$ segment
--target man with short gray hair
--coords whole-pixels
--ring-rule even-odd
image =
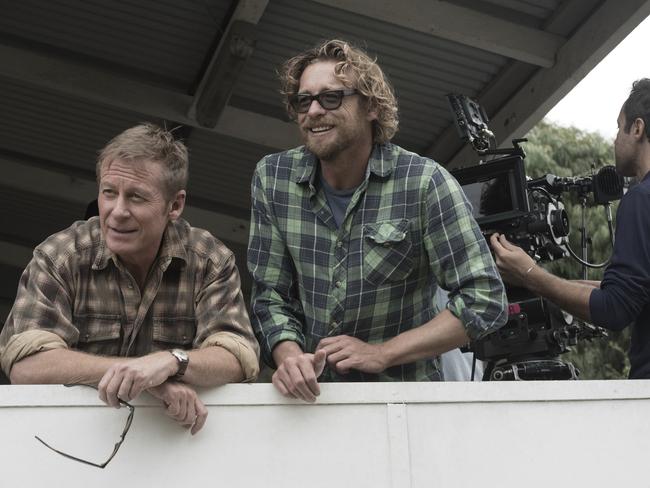
[[[188,164],[187,148],[167,131],[151,124],[142,124],[120,133],[101,151],[97,165],[99,216],[76,223],[39,244],[20,281],[16,299],[0,336],[0,358],[2,369],[14,383],[64,383],[97,385],[101,399],[115,408],[145,391],[162,400],[169,415],[195,433],[205,424],[207,410],[195,392],[194,386],[213,386],[235,381],[252,381],[257,377],[259,351],[242,298],[239,276],[233,253],[207,231],[194,228],[180,218],[185,205]]]

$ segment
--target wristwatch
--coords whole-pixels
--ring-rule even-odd
[[[189,362],[189,357],[186,351],[179,349],[174,349],[169,352],[174,356],[178,363],[178,370],[175,375],[172,376],[172,379],[177,380],[181,379],[185,373]]]

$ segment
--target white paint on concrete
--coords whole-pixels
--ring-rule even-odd
[[[205,428],[195,437],[166,417],[157,400],[145,395],[134,402],[136,409],[133,425],[121,450],[104,471],[65,459],[40,445],[32,436],[39,435],[58,448],[99,461],[109,455],[123,427],[128,412],[104,407],[92,389],[80,387],[44,386],[0,386],[0,415],[2,478],[24,486],[184,486],[188,483],[235,487],[435,487],[460,487],[637,486],[646,477],[645,458],[650,449],[650,381],[471,383],[324,384],[317,404],[308,405],[282,398],[270,384],[232,385],[200,392],[210,412]]]

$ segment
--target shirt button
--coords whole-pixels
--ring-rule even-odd
[[[330,326],[332,327],[330,328],[335,328],[339,325],[338,324],[336,321],[332,321],[334,322],[331,322]]]
[[[338,289],[339,288],[342,286],[342,282],[340,281],[336,281],[335,285]]]
[[[133,289],[133,285],[130,281],[127,285],[127,286],[129,289]]]
[[[339,248],[341,248],[343,244],[341,241],[337,241],[336,243],[336,247]]]

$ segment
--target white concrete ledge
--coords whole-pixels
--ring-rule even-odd
[[[401,403],[417,404],[466,403],[577,401],[628,400],[650,400],[650,380],[619,380],[615,381],[574,381],[487,382],[393,383],[333,383],[321,385],[321,395],[317,401],[318,405],[378,404]],[[14,385],[0,387],[0,408],[27,406],[104,406],[93,389],[85,387],[65,387],[61,385]],[[304,402],[285,398],[270,384],[232,384],[217,388],[200,390],[200,395],[205,405],[218,406],[306,405]],[[131,402],[136,406],[159,406],[159,401],[147,394]]]
[[[646,486],[646,456],[650,449],[650,381],[559,381],[555,382],[324,384],[317,404],[309,405],[282,398],[270,384],[231,385],[199,392],[210,413],[204,429],[194,437],[167,417],[158,401],[146,395],[133,402],[136,408],[132,426],[120,451],[104,470],[77,463],[48,450],[33,438],[38,434],[57,448],[94,461],[102,462],[110,453],[123,428],[128,413],[103,406],[94,390],[82,387],[44,386],[0,386],[0,460],[2,486],[100,487],[129,486],[184,486],[200,484],[229,487],[453,487]]]

